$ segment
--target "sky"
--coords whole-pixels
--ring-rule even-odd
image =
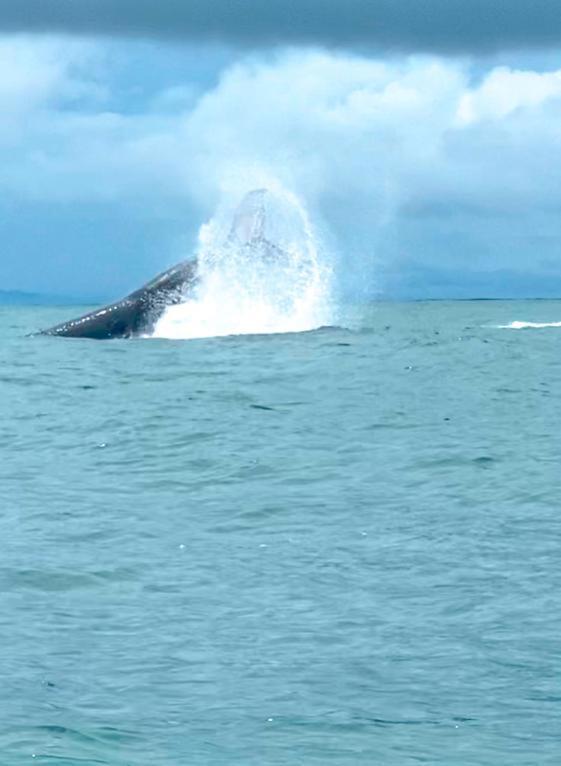
[[[175,262],[195,253],[199,227],[222,204],[256,187],[280,185],[296,194],[307,208],[335,262],[342,290],[352,298],[404,298],[561,296],[561,13],[553,0],[285,0],[73,0],[0,0],[0,290],[22,290],[97,299],[118,297]]]

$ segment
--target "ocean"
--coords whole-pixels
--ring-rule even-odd
[[[355,766],[359,765],[531,766],[561,763],[561,326],[561,302],[491,302],[375,303],[350,310],[342,328],[182,340],[161,338],[101,342],[25,335],[77,312],[54,308],[1,308],[0,431],[0,634],[1,638],[0,765],[66,766]]]

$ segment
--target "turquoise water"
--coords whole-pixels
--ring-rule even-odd
[[[24,336],[26,332],[66,318],[68,311],[52,309],[1,310],[0,429],[1,638],[0,763],[133,766],[281,766],[444,764],[458,766],[559,764],[561,757],[561,489],[559,417],[561,405],[561,329],[499,329],[514,320],[560,321],[561,302],[380,304],[359,312],[360,329],[186,341],[147,340],[100,342]]]

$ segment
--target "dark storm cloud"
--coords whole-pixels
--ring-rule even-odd
[[[172,38],[205,42],[212,40],[249,46],[273,44],[320,44],[347,47],[370,47],[384,49],[453,52],[489,51],[502,49],[548,47],[561,44],[561,14],[558,0],[0,0],[0,29],[5,32],[60,32],[78,34]]]

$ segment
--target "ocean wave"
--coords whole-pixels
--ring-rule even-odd
[[[561,322],[546,322],[538,323],[540,322],[518,321],[514,321],[505,325],[499,325],[499,329],[513,329],[517,330],[522,329],[533,329],[556,328],[561,328]]]

